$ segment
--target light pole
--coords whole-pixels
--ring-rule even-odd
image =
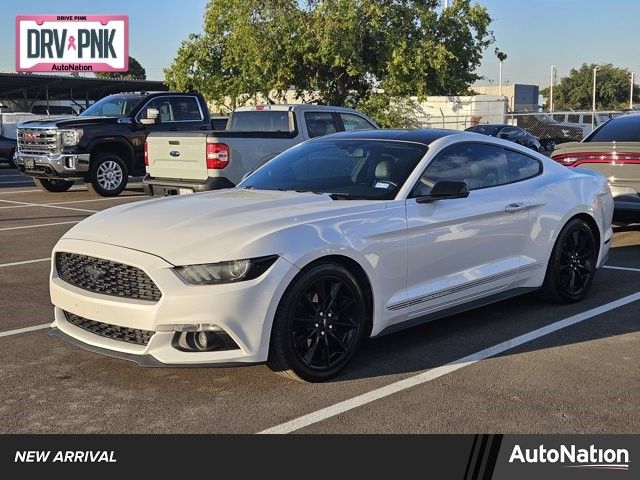
[[[596,101],[596,83],[597,67],[594,67],[593,72],[593,88],[592,109],[592,131],[593,131],[595,127],[595,123]]]
[[[555,65],[551,65],[551,70],[550,91],[550,97],[549,108],[550,112],[553,112],[554,108],[553,97],[556,71],[556,67]]]
[[[633,104],[634,86],[634,82],[635,72],[632,72],[631,75],[630,90],[629,109],[632,110],[633,108]]]
[[[496,47],[494,51],[495,54],[499,61],[499,95],[502,96],[502,66],[503,62],[507,59],[507,54],[501,51]]]

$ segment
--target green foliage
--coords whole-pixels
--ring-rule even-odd
[[[562,78],[559,84],[554,87],[554,110],[590,110],[592,106],[593,84],[593,69],[597,66],[596,87],[596,109],[602,110],[628,109],[629,101],[631,72],[625,68],[616,67],[611,64],[584,64],[578,69],[572,69],[567,77]],[[549,88],[545,88],[540,92],[548,98],[550,93]],[[638,101],[638,87],[634,86],[634,101]]]
[[[205,11],[204,33],[193,34],[182,44],[172,65],[165,71],[166,81],[171,88],[182,90],[190,86],[201,92],[207,99],[232,108],[260,95],[279,101],[291,87],[300,98],[321,103],[367,109],[380,124],[400,126],[412,120],[405,117],[411,110],[409,96],[462,95],[479,76],[474,72],[480,63],[483,51],[493,40],[489,27],[491,20],[485,8],[468,0],[456,0],[443,12],[439,7],[439,0],[309,0],[304,4],[295,0],[210,0]]]
[[[146,79],[146,71],[138,61],[133,57],[129,56],[129,70],[126,72],[100,72],[95,74],[97,78],[118,79],[135,79],[142,80]]]

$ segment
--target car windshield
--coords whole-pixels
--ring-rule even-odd
[[[112,95],[99,100],[83,112],[81,116],[121,117],[129,115],[134,108],[140,103],[143,97],[139,95]]]
[[[325,139],[298,145],[277,156],[256,171],[237,186],[241,188],[328,193],[335,199],[344,200],[356,199],[377,200],[392,200],[426,152],[428,147],[422,144],[385,140]]]
[[[501,125],[480,125],[468,128],[467,131],[492,136],[496,136],[498,132],[503,126]]]
[[[553,117],[547,114],[539,114],[535,115],[535,117],[542,122],[547,123],[558,123]]]

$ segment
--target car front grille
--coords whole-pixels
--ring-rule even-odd
[[[41,129],[17,128],[17,144],[19,153],[27,154],[40,155],[59,154],[61,151],[57,129]]]
[[[156,285],[146,273],[139,268],[124,264],[89,256],[64,252],[58,252],[55,256],[56,269],[60,278],[64,281],[79,288],[96,293],[113,296],[157,302],[161,298],[162,294]]]
[[[155,332],[146,330],[123,327],[100,322],[87,319],[83,317],[65,311],[64,313],[67,320],[71,324],[84,330],[97,335],[115,340],[146,346]]]

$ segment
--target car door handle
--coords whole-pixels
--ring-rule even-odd
[[[505,212],[510,213],[515,213],[520,212],[526,209],[527,205],[524,203],[514,203],[507,205],[505,208]]]

